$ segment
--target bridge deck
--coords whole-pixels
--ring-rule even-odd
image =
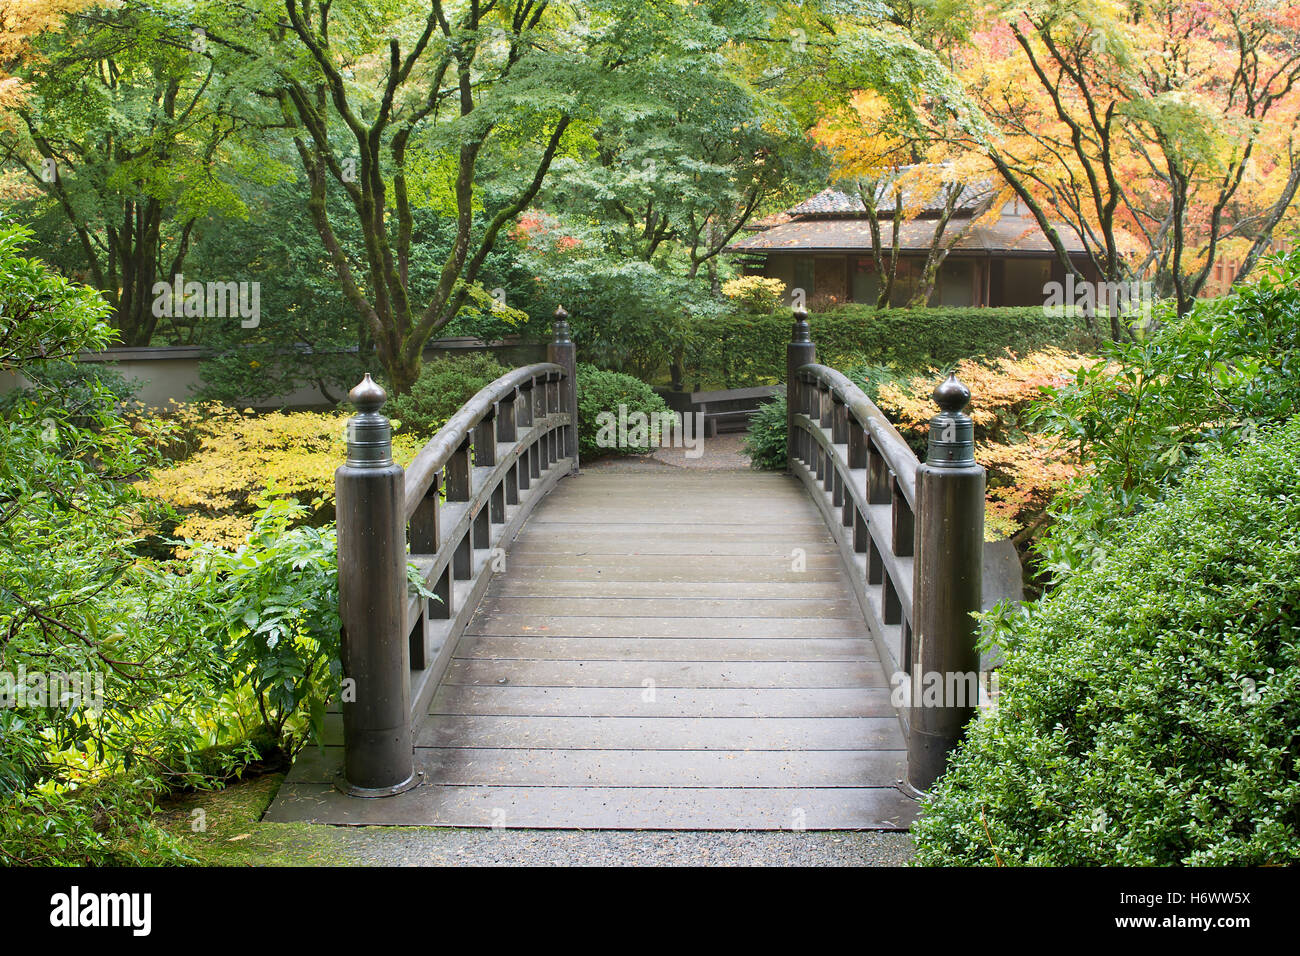
[[[417,762],[427,782],[406,794],[379,800],[346,798],[329,787],[342,748],[309,749],[299,758],[267,819],[342,823],[629,829],[906,829],[916,807],[895,785],[904,777],[904,745],[884,674],[835,547],[814,506],[796,481],[786,476],[663,469],[652,473],[593,470],[562,482],[525,525],[462,639],[424,722],[416,728]]]

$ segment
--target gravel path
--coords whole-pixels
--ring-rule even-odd
[[[662,471],[666,468],[678,468],[709,471],[750,471],[750,461],[742,447],[743,433],[727,433],[711,438],[703,439],[700,457],[687,457],[687,449],[676,447],[659,448],[650,454],[642,456],[614,456],[581,462],[583,471],[602,472],[647,472]]]
[[[692,831],[605,831],[396,828],[350,828],[337,841],[338,862],[354,865],[391,866],[464,865],[497,866],[904,866],[913,851],[910,837],[904,832],[801,832],[779,831],[714,832]]]

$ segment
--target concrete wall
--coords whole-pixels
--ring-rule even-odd
[[[201,383],[199,368],[203,353],[199,347],[170,346],[166,347],[118,348],[99,353],[87,353],[79,357],[79,362],[111,365],[128,380],[139,383],[138,399],[147,405],[161,407],[171,399],[178,401],[191,400]],[[509,367],[545,361],[547,348],[542,344],[514,342],[486,344],[475,338],[461,337],[435,340],[429,343],[424,354],[426,360],[442,355],[481,351],[493,353],[499,362]],[[295,408],[318,407],[329,403],[317,388],[303,388],[288,394],[256,402],[240,401],[241,406],[260,408]],[[0,394],[31,384],[19,374],[0,371]],[[336,394],[345,394],[356,382],[332,383]]]

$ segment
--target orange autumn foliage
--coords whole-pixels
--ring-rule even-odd
[[[1021,357],[1008,352],[1005,357],[981,362],[966,360],[956,366],[957,377],[971,390],[972,399],[967,411],[975,426],[976,460],[988,470],[986,533],[990,538],[1031,535],[1041,522],[1046,507],[1058,491],[1083,470],[1076,455],[1055,440],[1033,431],[1026,419],[1031,404],[1044,397],[1044,390],[1064,385],[1080,368],[1097,360],[1049,348]],[[911,442],[924,442],[935,408],[930,396],[937,373],[914,377],[904,385],[885,383],[879,387],[877,402]]]

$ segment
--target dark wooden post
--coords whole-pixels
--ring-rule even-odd
[[[927,459],[917,470],[917,512],[915,519],[914,601],[911,660],[912,694],[908,748],[908,782],[918,790],[927,791],[944,770],[948,753],[957,745],[977,705],[979,655],[976,647],[977,625],[971,614],[982,607],[982,571],[985,471],[973,459],[973,421],[962,411],[969,402],[970,391],[952,375],[934,389],[933,398],[942,411],[931,419]],[[936,673],[943,686],[942,701],[921,699],[918,692]]]
[[[798,373],[799,368],[815,362],[815,347],[811,339],[807,312],[801,308],[793,311],[793,320],[791,340],[787,347],[786,397],[787,401],[787,453],[788,461],[798,456],[798,437],[795,422],[799,410],[805,407],[802,398],[802,390],[805,386]]]
[[[356,796],[385,797],[408,789],[418,783],[413,764],[413,742],[409,712],[409,649],[405,618],[407,598],[404,470],[391,459],[391,423],[381,412],[387,393],[367,375],[348,395],[357,412],[347,423],[347,462],[335,472],[339,595],[342,638],[344,777],[336,783],[342,791]]]
[[[562,454],[572,458],[571,473],[577,473],[579,469],[578,438],[578,417],[576,371],[576,348],[571,338],[567,320],[569,316],[562,306],[556,309],[554,325],[554,340],[548,347],[548,361],[565,367],[565,378],[560,384],[560,411],[571,415],[571,423],[563,429],[564,447]]]

